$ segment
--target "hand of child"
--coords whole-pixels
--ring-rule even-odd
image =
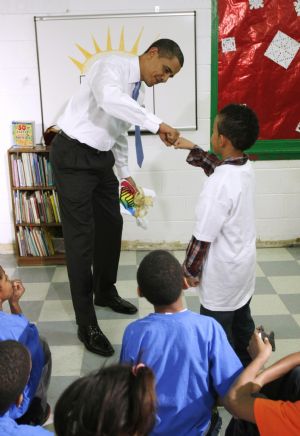
[[[20,299],[23,294],[24,294],[25,290],[25,289],[20,279],[15,279],[11,281],[12,283],[13,293],[10,299],[9,298],[9,303],[12,304],[19,302]]]
[[[187,139],[182,137],[179,137],[175,143],[173,144],[175,149],[192,149],[196,147],[196,145]]]
[[[252,359],[254,359],[259,356],[264,360],[264,364],[268,360],[272,352],[272,347],[267,337],[263,340],[262,340],[258,332],[256,331],[255,330],[250,340],[249,345],[247,349]]]

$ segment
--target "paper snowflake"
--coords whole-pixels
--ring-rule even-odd
[[[264,1],[262,0],[249,0],[249,3],[250,9],[256,9],[263,8],[264,6]]]
[[[300,121],[295,130],[300,133]]]
[[[267,57],[273,61],[286,69],[287,69],[293,60],[299,50],[300,44],[295,40],[284,33],[280,31],[278,31],[264,54]]]
[[[294,2],[295,10],[298,16],[300,16],[300,0],[298,0]]]
[[[222,42],[222,52],[224,53],[233,51],[237,51],[236,50],[235,38],[233,37],[230,37],[222,39],[221,44]]]

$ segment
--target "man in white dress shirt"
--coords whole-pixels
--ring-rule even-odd
[[[136,307],[119,296],[115,287],[120,253],[123,220],[120,213],[118,187],[118,181],[112,169],[115,163],[120,178],[125,178],[133,182],[128,167],[128,154],[127,131],[131,125],[137,125],[153,133],[158,133],[162,141],[167,145],[171,145],[179,137],[179,132],[140,105],[143,97],[141,91],[137,101],[131,97],[136,83],[142,80],[148,87],[165,82],[179,72],[184,62],[184,57],[179,47],[173,40],[162,39],[155,42],[140,57],[115,54],[104,55],[94,63],[76,94],[71,98],[57,123],[61,130],[56,136],[51,145],[50,157],[53,168],[60,205],[68,271],[72,297],[78,328],[78,337],[89,351],[109,357],[114,351],[109,341],[101,331],[98,325],[94,305],[107,306],[119,313],[133,314],[137,311]]]

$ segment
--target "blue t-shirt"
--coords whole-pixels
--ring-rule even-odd
[[[9,416],[9,411],[7,413],[0,417],[0,436],[53,436],[54,434],[43,428],[39,426],[19,425],[11,418]]]
[[[153,313],[128,325],[124,333],[120,361],[130,363],[142,362],[154,370],[156,378],[156,389],[158,404],[156,425],[151,434],[169,436],[202,435],[209,425],[211,417],[211,412],[217,396],[224,397],[232,383],[242,370],[242,365],[229,343],[222,327],[212,318],[186,310],[172,314],[165,314]]]
[[[24,414],[27,410],[31,401],[34,396],[38,386],[44,364],[44,354],[40,340],[38,331],[35,325],[30,323],[26,317],[22,314],[10,314],[0,311],[0,341],[9,340],[15,340],[27,347],[31,354],[32,366],[29,380],[23,392],[23,400],[20,407],[12,406],[9,410],[9,416],[14,419],[18,418]]]

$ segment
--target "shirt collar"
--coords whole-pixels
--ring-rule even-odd
[[[222,164],[230,164],[239,165],[243,165],[248,161],[249,157],[249,156],[244,153],[243,156],[239,157],[229,157],[225,159],[225,160],[220,163]]]

